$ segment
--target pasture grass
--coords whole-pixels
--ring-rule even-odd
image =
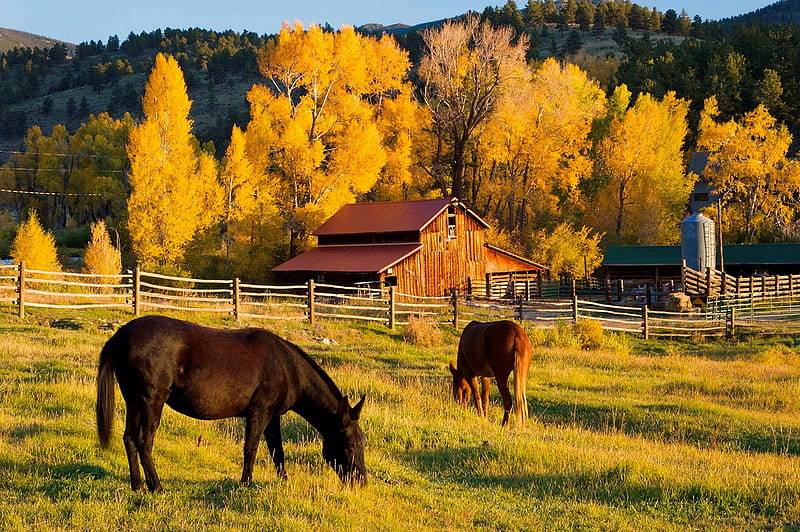
[[[265,325],[308,350],[350,397],[368,396],[361,423],[367,438],[368,487],[357,490],[345,489],[322,459],[320,436],[296,414],[285,415],[284,432],[288,481],[278,481],[262,444],[252,486],[240,486],[243,430],[241,420],[198,421],[166,409],[153,452],[166,491],[157,495],[131,492],[121,437],[125,406],[120,396],[111,450],[103,452],[97,444],[93,413],[97,354],[112,333],[103,326],[110,320],[128,321],[129,315],[86,315],[79,319],[52,312],[33,313],[23,320],[0,311],[0,523],[10,530],[156,530],[427,530],[462,529],[593,530],[799,529],[800,523],[800,355],[793,339],[698,342],[646,342],[628,337],[605,337],[596,349],[580,349],[583,339],[561,326],[550,332],[530,332],[535,344],[528,393],[531,418],[526,428],[500,428],[501,409],[495,387],[488,419],[478,419],[472,408],[459,408],[450,398],[447,361],[455,358],[456,331],[443,327],[441,344],[427,348],[403,340],[403,331],[344,323],[308,324],[276,322]],[[232,327],[232,323],[214,317],[213,324]]]

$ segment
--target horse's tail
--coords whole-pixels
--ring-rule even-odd
[[[111,432],[113,425],[115,406],[115,391],[114,374],[111,360],[112,352],[112,338],[104,346],[101,352],[100,356],[97,379],[96,419],[98,436],[100,444],[102,448],[108,448],[110,443]]]
[[[520,330],[515,334],[514,387],[514,393],[516,420],[519,427],[523,428],[529,416],[527,398],[527,383],[530,364],[531,352],[531,344],[524,332]]]

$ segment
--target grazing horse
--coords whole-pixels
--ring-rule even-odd
[[[145,489],[138,459],[143,467],[147,489],[160,492],[162,487],[153,462],[152,453],[155,432],[159,425],[164,404],[187,416],[206,420],[239,417],[246,418],[242,483],[251,483],[254,463],[261,434],[265,437],[278,476],[286,477],[280,422],[280,416],[289,410],[295,411],[319,431],[323,438],[322,456],[347,485],[366,485],[366,471],[364,457],[364,436],[358,423],[364,400],[352,407],[328,375],[299,347],[260,327],[235,330],[214,329],[162,316],[148,316],[133,320],[122,327],[108,340],[101,352],[98,371],[96,412],[98,436],[102,447],[109,447],[115,404],[114,375],[127,406],[126,423],[123,439],[129,465],[132,490]]]
[[[504,410],[503,425],[507,425],[512,404],[512,400],[508,386],[509,375],[514,372],[514,394],[517,423],[523,428],[528,415],[526,392],[531,356],[531,341],[522,328],[513,321],[504,320],[495,322],[482,322],[472,321],[463,330],[459,341],[457,366],[450,362],[454,398],[461,405],[468,404],[472,394],[479,415],[485,416],[488,411],[490,378],[495,377],[503,402]],[[482,381],[482,395],[478,390],[478,376]]]

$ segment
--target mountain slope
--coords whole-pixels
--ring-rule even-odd
[[[0,53],[17,48],[40,48],[38,49],[52,48],[55,44],[60,43],[66,45],[68,49],[74,49],[75,45],[47,37],[21,31],[5,28],[0,28]]]

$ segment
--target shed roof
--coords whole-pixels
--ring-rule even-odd
[[[490,226],[474,213],[461,204],[457,198],[440,198],[442,199],[389,202],[378,202],[347,204],[312,233],[316,236],[370,233],[386,233],[412,231],[421,231],[450,205],[457,205],[463,208],[486,229]]]
[[[419,250],[423,244],[413,243],[408,244],[350,245],[338,245],[314,247],[302,254],[287,261],[273,269],[272,271],[305,271],[314,272],[319,271],[357,273],[381,273]]]
[[[755,244],[749,245],[739,244],[723,245],[723,250],[725,263],[729,265],[745,265],[800,264],[800,244],[785,243],[783,244]],[[681,264],[681,245],[673,246],[610,246],[607,250],[602,265],[607,266],[677,265]]]

